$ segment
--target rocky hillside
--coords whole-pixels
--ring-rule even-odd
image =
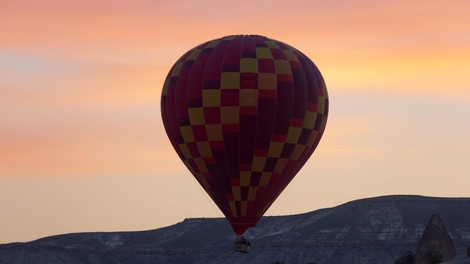
[[[418,242],[431,215],[435,213],[440,215],[452,238],[458,255],[463,254],[470,243],[470,198],[436,198],[416,196],[385,196],[354,201],[332,208],[323,209],[299,215],[264,217],[257,226],[246,233],[252,244],[252,253],[248,254],[233,252],[232,247],[235,237],[226,219],[218,218],[188,219],[175,225],[154,230],[138,232],[89,233],[69,234],[49,237],[26,243],[16,243],[0,245],[0,264],[46,264],[62,263],[77,264],[91,263],[95,264],[108,263],[272,263],[276,261],[287,263],[348,264],[390,264],[406,250],[416,251]]]

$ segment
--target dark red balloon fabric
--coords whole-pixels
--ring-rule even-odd
[[[256,224],[309,158],[317,146],[325,128],[328,114],[328,97],[325,83],[319,71],[312,61],[298,50],[279,41],[256,35],[234,35],[206,42],[190,50],[179,59],[170,70],[164,84],[161,100],[161,109],[163,122],[170,141],[183,162],[227,218],[238,236]]]

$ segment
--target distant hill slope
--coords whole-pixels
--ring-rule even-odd
[[[272,263],[277,260],[286,263],[350,264],[390,264],[406,250],[415,251],[419,239],[430,216],[435,212],[441,216],[454,241],[458,254],[463,254],[470,241],[470,198],[439,198],[396,195],[357,200],[339,206],[297,215],[264,217],[257,226],[246,233],[253,246],[252,253],[246,254],[234,252],[232,247],[235,237],[227,221],[222,218],[209,218],[187,219],[175,225],[154,230],[137,232],[82,233],[53,236],[26,243],[16,243],[0,245],[0,264],[49,264],[62,263],[77,264],[91,263],[96,264],[109,263]]]

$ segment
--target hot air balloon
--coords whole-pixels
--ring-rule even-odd
[[[236,235],[240,236],[249,228],[254,226],[299,171],[317,147],[325,128],[328,114],[328,97],[325,83],[318,69],[310,59],[298,50],[282,42],[258,35],[232,35],[206,42],[186,52],[173,66],[165,79],[161,100],[161,110],[164,126],[172,145],[185,165],[229,221]]]

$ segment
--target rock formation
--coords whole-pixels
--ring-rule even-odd
[[[416,257],[416,264],[435,264],[452,259],[456,256],[454,243],[441,218],[437,214],[433,214],[427,225],[419,242]]]

